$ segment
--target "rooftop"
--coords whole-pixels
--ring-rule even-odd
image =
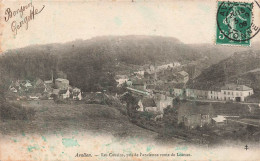
[[[253,89],[244,85],[231,84],[227,84],[220,89],[222,90],[227,90],[242,91],[246,91],[251,90]]]
[[[49,84],[52,83],[54,82],[52,80],[47,80],[43,82]]]
[[[69,80],[61,78],[57,78],[56,81],[60,81],[64,82],[64,81],[68,82]]]
[[[183,76],[188,76],[190,74],[186,73],[188,72],[182,71],[178,73]]]
[[[225,117],[221,115],[217,115],[217,117],[212,118],[213,120],[219,123],[222,122],[223,122],[227,119]]]

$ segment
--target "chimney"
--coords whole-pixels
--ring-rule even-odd
[[[51,79],[53,83],[53,69],[51,72]]]

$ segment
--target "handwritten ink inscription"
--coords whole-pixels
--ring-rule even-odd
[[[17,16],[20,16],[21,20],[22,21],[19,21],[13,20],[11,24],[11,29],[15,36],[16,34],[17,36],[18,31],[23,27],[25,26],[25,28],[27,31],[29,26],[28,23],[32,20],[34,20],[35,16],[41,13],[42,11],[45,7],[45,5],[43,5],[43,6],[40,10],[35,8],[31,1],[30,3],[24,6],[22,6],[16,10],[12,10],[11,8],[7,8],[5,11],[5,21],[7,22],[12,19],[13,19]],[[28,9],[29,13],[27,16],[25,16],[25,13]]]

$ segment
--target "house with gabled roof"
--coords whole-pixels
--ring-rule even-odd
[[[217,126],[222,126],[226,124],[227,124],[227,120],[224,116],[220,115],[217,115],[217,117],[213,117],[212,120],[214,125],[215,124]]]
[[[179,73],[178,71],[177,78],[178,76],[178,81],[181,83],[187,83],[189,79],[189,74],[188,73],[184,71],[180,71]]]
[[[143,111],[154,112],[158,112],[158,109],[154,100],[155,99],[149,98],[143,97],[145,98],[140,99],[138,103],[139,109],[136,110],[139,111]]]

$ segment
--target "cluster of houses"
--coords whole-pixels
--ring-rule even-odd
[[[187,83],[189,79],[189,74],[183,70],[182,71],[180,63],[176,62],[172,63],[171,63],[158,66],[152,65],[146,65],[141,68],[143,69],[132,73],[129,75],[116,75],[115,78],[118,84],[118,87],[122,86],[125,83],[132,83],[128,81],[134,79],[140,79],[147,82],[147,84],[158,84],[166,82],[183,83]]]
[[[118,83],[118,87],[125,85],[127,90],[136,95],[140,95],[138,104],[140,107],[137,111],[147,111],[163,113],[163,111],[166,107],[171,106],[173,101],[174,97],[200,99],[207,100],[230,101],[234,101],[241,102],[245,101],[247,97],[254,94],[253,89],[244,85],[232,84],[227,84],[218,91],[193,89],[185,88],[185,84],[189,79],[189,74],[181,69],[176,73],[168,72],[172,70],[177,66],[179,68],[180,64],[172,63],[156,67],[151,64],[146,70],[142,70],[134,73],[134,74],[129,76],[125,75],[117,75],[115,78]],[[172,83],[167,81],[167,77],[162,76],[175,75],[182,83],[176,82]],[[158,75],[161,73],[165,73],[159,78],[165,78],[166,82],[160,83],[159,82],[161,79],[154,77],[146,77],[146,75],[153,74]]]
[[[24,99],[29,100],[48,99],[52,99],[55,97],[59,99],[66,99],[81,100],[82,98],[82,93],[80,89],[69,85],[69,80],[61,78],[56,78],[58,79],[44,81],[40,79],[36,79],[35,81],[23,80],[12,81],[12,82],[9,87],[9,91],[16,94],[18,100]]]
[[[165,92],[165,90],[159,90],[155,88],[160,88],[163,84],[176,83],[186,83],[189,79],[189,74],[181,69],[181,63],[175,62],[173,63],[165,64],[160,66],[150,65],[145,66],[143,70],[140,70],[129,75],[116,75],[115,78],[118,84],[118,88],[124,86],[130,92],[138,98],[138,104],[139,108],[136,110],[142,112],[146,111],[159,115],[157,116],[163,117],[164,109],[168,107],[172,107],[174,96],[169,92]]]

